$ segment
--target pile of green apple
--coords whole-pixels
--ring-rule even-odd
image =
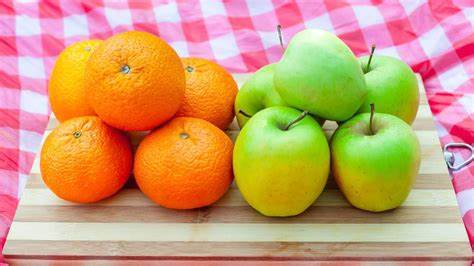
[[[236,183],[241,193],[250,206],[266,216],[297,216],[315,202],[324,189],[330,172],[347,200],[355,207],[368,211],[379,212],[395,208],[401,205],[407,197],[418,172],[420,163],[420,144],[410,125],[416,118],[419,102],[418,80],[408,65],[395,58],[373,55],[374,46],[370,55],[357,59],[348,46],[334,34],[321,30],[309,29],[300,32],[293,37],[279,62],[262,67],[240,89],[235,102],[235,110],[241,131],[235,143],[233,164]],[[328,142],[321,125],[327,120],[337,121],[339,126]]]

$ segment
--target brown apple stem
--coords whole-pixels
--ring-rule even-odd
[[[282,35],[281,26],[279,23],[277,26],[277,30],[280,44],[283,50],[285,49],[283,43],[283,39]]]
[[[289,123],[288,124],[283,130],[287,131],[290,127],[300,121],[305,118],[305,117],[308,113],[308,111],[303,111],[297,118]]]
[[[251,118],[252,116],[248,114],[241,110],[240,109],[238,113],[243,115],[244,116],[248,118]]]
[[[370,69],[370,64],[372,60],[373,56],[376,46],[375,44],[372,44],[371,48],[371,52],[369,58],[366,68],[366,73],[368,73]]]
[[[373,128],[373,122],[374,112],[375,114],[374,109],[374,103],[371,103],[370,106],[370,117],[369,128],[371,135],[375,135],[375,132]]]

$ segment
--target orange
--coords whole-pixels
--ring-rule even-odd
[[[51,74],[49,84],[49,96],[52,110],[57,118],[61,122],[74,117],[89,115],[94,115],[94,112],[87,102],[86,91],[84,84],[84,74],[87,61],[92,53],[102,42],[101,40],[87,40],[75,43],[69,46],[58,56]]]
[[[184,95],[185,81],[184,72],[180,59],[174,50],[165,42],[152,34],[136,31],[130,31],[112,36],[103,42],[92,55],[89,60],[86,69],[85,79],[88,101],[98,116],[111,126],[124,130],[148,130],[158,126],[173,117],[181,105]]]
[[[209,60],[198,58],[183,58],[182,61],[185,71],[186,83],[185,95],[183,103],[177,114],[179,116],[183,116],[200,118],[210,122],[222,129],[226,129],[232,121],[234,116],[234,101],[238,91],[238,86],[230,74],[221,66]]]
[[[130,140],[121,132],[107,125],[95,116],[83,116],[65,121],[52,131],[45,141],[41,151],[40,164],[43,181],[58,197],[73,202],[86,203],[99,201],[116,193],[126,182],[131,172],[133,162]]]
[[[221,130],[205,120],[194,118],[179,117],[174,119],[169,123],[146,136],[139,146],[135,155],[134,172],[135,178],[139,187],[145,195],[160,205],[168,208],[179,209],[191,209],[210,205],[219,199],[227,190],[233,179],[232,164],[232,156],[233,144],[229,137]]]

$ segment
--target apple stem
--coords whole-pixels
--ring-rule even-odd
[[[370,64],[372,60],[373,56],[376,46],[375,44],[372,44],[371,48],[371,52],[369,58],[366,68],[366,73],[368,73],[370,69]]]
[[[305,118],[308,113],[308,111],[303,111],[297,118],[289,123],[288,124],[283,130],[286,131],[293,125]]]
[[[369,128],[371,135],[375,135],[375,132],[373,128],[373,119],[375,111],[374,110],[374,103],[371,103],[370,106],[370,115]]]
[[[279,23],[277,26],[277,30],[280,44],[283,50],[285,49],[283,43],[283,39],[282,35],[281,26]]]
[[[245,112],[241,110],[240,109],[238,113],[248,118],[251,118],[251,115],[250,115]]]

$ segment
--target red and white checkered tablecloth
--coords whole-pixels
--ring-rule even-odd
[[[360,0],[350,4],[340,1],[327,0],[323,2],[307,1],[292,2],[278,0],[214,1],[198,0],[173,2],[144,0],[123,2],[112,0],[74,1],[18,1],[2,0],[0,4],[0,251],[7,234],[18,200],[39,147],[50,113],[47,94],[47,82],[56,57],[66,46],[76,41],[91,38],[106,38],[116,33],[133,29],[151,32],[166,40],[183,56],[196,56],[215,60],[232,72],[251,72],[268,63],[278,61],[282,53],[275,30],[276,24],[281,24],[286,42],[297,32],[305,28],[319,28],[333,32],[345,41],[357,55],[367,54],[371,44],[377,44],[377,54],[385,54],[400,58],[406,62],[423,77],[431,109],[435,117],[439,135],[443,144],[455,141],[474,143],[474,0],[444,1],[406,1],[402,3],[376,0],[368,1]],[[472,244],[474,244],[474,163],[469,167],[454,174],[452,181],[467,230]]]

